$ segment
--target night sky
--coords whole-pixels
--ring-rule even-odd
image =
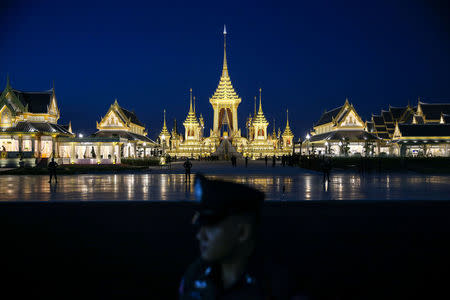
[[[54,79],[61,115],[60,124],[71,122],[75,132],[94,133],[95,127],[116,97],[121,106],[135,112],[148,129],[150,138],[155,138],[161,129],[163,109],[167,109],[168,124],[171,131],[173,117],[179,121],[179,131],[187,113],[190,87],[197,98],[197,111],[205,116],[208,137],[214,114],[209,100],[218,84],[223,58],[223,24],[227,25],[227,42],[228,65],[233,86],[242,99],[238,112],[240,127],[245,134],[244,120],[253,109],[253,97],[263,88],[263,109],[271,127],[275,117],[277,126],[285,127],[285,110],[289,107],[291,127],[296,135],[303,137],[324,110],[340,106],[347,96],[364,120],[384,108],[416,103],[419,96],[430,102],[450,102],[450,52],[448,4],[426,1],[304,1],[295,2],[193,1],[149,1],[145,3],[128,1],[98,3],[94,1],[1,1],[0,7],[0,87],[4,88],[8,72],[13,88],[29,91],[50,89]]]

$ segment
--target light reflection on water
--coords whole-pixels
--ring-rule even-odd
[[[241,176],[221,175],[207,176],[210,178],[227,180],[250,185],[265,192],[267,200],[357,200],[370,199],[417,200],[421,199],[450,200],[450,176],[397,174],[371,175],[361,176],[357,174],[345,173],[334,173],[329,182],[324,183],[321,175],[315,174],[303,174],[291,176],[251,175]],[[93,201],[147,200],[151,201],[194,200],[193,189],[193,180],[187,186],[184,182],[184,174],[106,174],[92,175],[59,176],[58,184],[49,185],[47,176],[0,176],[0,200],[5,201]]]

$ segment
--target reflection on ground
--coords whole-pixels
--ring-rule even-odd
[[[359,176],[359,174],[342,172],[332,174],[329,182],[324,182],[320,173],[301,173],[285,175],[281,174],[272,175],[268,174],[260,175],[255,174],[239,175],[212,175],[208,178],[221,179],[247,184],[265,192],[267,200],[375,200],[379,199],[410,200],[428,199],[441,200],[450,200],[450,176],[407,174],[388,174]],[[193,189],[193,181],[189,184],[185,184],[183,174],[160,174],[143,173],[139,174],[129,174],[73,175],[59,176],[58,184],[49,185],[47,176],[0,176],[0,200],[5,201],[101,201],[138,200],[156,201],[185,200],[190,201],[194,200]]]

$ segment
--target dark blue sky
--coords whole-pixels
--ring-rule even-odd
[[[167,108],[167,118],[179,120],[179,130],[187,114],[190,87],[197,97],[197,110],[205,116],[208,135],[212,120],[212,110],[209,101],[218,83],[223,57],[223,24],[227,24],[228,38],[228,61],[232,82],[242,101],[239,110],[240,128],[245,132],[244,121],[253,107],[253,99],[260,86],[263,90],[263,109],[269,122],[276,118],[277,126],[285,125],[285,109],[289,108],[291,125],[297,137],[303,137],[324,110],[341,105],[348,96],[364,120],[389,105],[398,106],[417,102],[418,95],[438,103],[450,98],[450,50],[448,14],[448,4],[425,1],[319,1],[286,2],[206,1],[149,1],[145,3],[131,1],[109,2],[54,1],[1,1],[0,14],[0,84],[3,89],[9,72],[13,87],[22,90],[49,90],[54,79],[62,117],[60,123],[71,121],[75,132],[95,132],[95,126],[116,98],[123,107],[135,111],[148,128],[150,137],[154,138],[161,129],[162,109]]]

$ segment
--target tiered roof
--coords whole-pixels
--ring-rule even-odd
[[[332,122],[337,116],[344,106],[345,105],[341,106],[340,106],[329,111],[325,111],[322,115],[319,120],[315,125],[316,126],[318,126]]]
[[[226,30],[224,27],[224,56],[222,73],[219,82],[218,86],[212,97],[210,99],[211,104],[214,102],[219,103],[223,101],[228,101],[240,103],[241,100],[235,91],[232,85],[230,77],[228,72],[226,52]]]
[[[399,124],[398,126],[402,137],[450,137],[450,124],[423,124],[419,125],[413,124]]]
[[[189,125],[199,126],[199,122],[193,109],[192,100],[192,89],[190,89],[190,106],[188,114],[184,123],[182,124],[186,126]]]
[[[166,110],[164,110],[164,116],[163,127],[160,134],[159,133],[160,138],[162,136],[170,137],[170,134],[167,128],[166,123]]]
[[[289,124],[288,113],[288,109],[287,111],[287,120],[286,127],[283,133],[283,136],[287,137],[294,136],[294,135],[290,128]]]
[[[427,120],[439,120],[441,116],[441,113],[448,114],[450,114],[450,103],[437,104],[425,103],[419,101],[419,104],[421,108],[423,114]]]
[[[254,125],[267,125],[268,123],[268,122],[265,117],[262,109],[261,92],[262,91],[260,88],[260,95],[259,108],[258,112],[255,117],[254,117],[252,122],[253,122]]]

